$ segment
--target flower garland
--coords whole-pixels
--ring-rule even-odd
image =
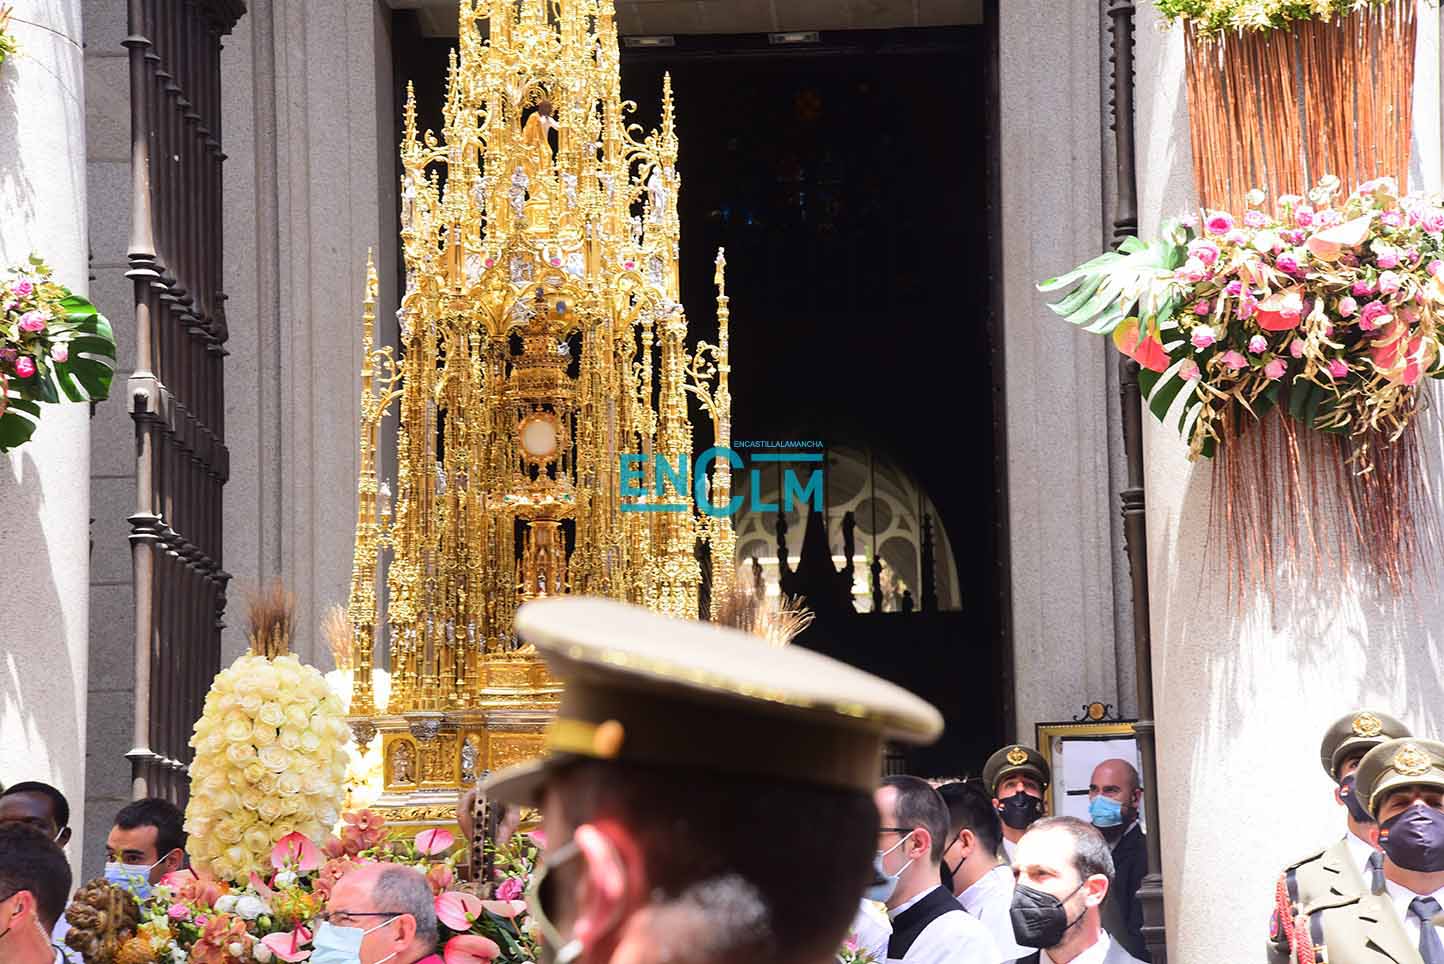
[[[51,270],[44,261],[32,254],[26,266],[14,267],[0,284],[0,453],[26,443],[35,431],[43,403],[98,401],[107,398],[116,361],[116,347],[110,324],[91,303],[53,280]],[[5,13],[0,11],[0,61],[4,57],[8,35],[3,30]]]
[[[1416,0],[1154,0],[1155,6],[1167,23],[1189,23],[1202,37],[1211,37],[1229,31],[1265,31],[1287,29],[1292,23],[1312,21],[1327,22],[1364,8],[1398,2],[1412,3]]]
[[[1169,222],[1156,242],[1127,239],[1118,249],[1038,286],[1044,292],[1074,291],[1050,306],[1059,315],[1093,333],[1111,334],[1116,345],[1148,371],[1140,378],[1155,416],[1184,433],[1191,457],[1212,456],[1225,428],[1277,405],[1291,418],[1313,428],[1349,435],[1359,442],[1359,472],[1370,469],[1369,443],[1376,438],[1397,439],[1419,409],[1421,376],[1441,377],[1441,324],[1444,314],[1444,209],[1439,198],[1399,197],[1392,179],[1379,179],[1363,186],[1338,207],[1331,206],[1338,180],[1326,179],[1307,199],[1292,195],[1278,198],[1272,210],[1265,209],[1263,192],[1253,192],[1241,220],[1218,210],[1205,215],[1200,233],[1192,220]]]
[[[538,949],[521,897],[537,859],[537,842],[520,833],[503,846],[498,865],[510,868],[500,878],[494,901],[456,889],[455,866],[464,853],[448,830],[426,829],[409,840],[389,839],[384,820],[369,810],[344,814],[341,832],[319,845],[298,832],[286,835],[270,849],[263,869],[251,873],[247,881],[219,881],[184,871],[167,876],[147,900],[139,901],[100,880],[86,886],[71,909],[83,923],[66,936],[71,947],[105,951],[88,958],[93,964],[296,964],[311,957],[316,921],[337,881],[362,865],[379,862],[409,866],[424,875],[432,891],[440,928],[436,952],[450,964],[496,961],[502,964],[532,964]],[[119,904],[132,909],[110,928],[107,908]]]
[[[1315,579],[1325,556],[1345,565],[1359,553],[1360,569],[1398,593],[1407,587],[1415,570],[1438,559],[1438,525],[1423,477],[1414,418],[1424,406],[1423,378],[1444,375],[1444,204],[1439,197],[1400,196],[1392,179],[1370,181],[1337,205],[1338,180],[1326,177],[1307,198],[1286,194],[1268,208],[1262,191],[1250,191],[1242,218],[1220,211],[1166,224],[1158,240],[1126,239],[1118,249],[1038,286],[1047,293],[1071,292],[1049,307],[1089,332],[1111,335],[1117,347],[1140,364],[1139,385],[1154,416],[1189,442],[1189,458],[1223,456],[1214,478],[1212,518],[1228,556],[1231,590],[1261,585],[1287,565],[1302,573],[1312,562]]]
[[[289,654],[272,659],[247,653],[215,677],[189,744],[197,751],[191,767],[191,795],[186,814],[189,853],[197,867],[223,880],[241,881],[266,868],[274,844],[295,833],[318,839],[335,824],[347,767],[346,745],[349,735],[339,699],[330,691],[321,673]]]

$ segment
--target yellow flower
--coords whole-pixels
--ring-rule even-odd
[[[234,742],[225,748],[225,757],[230,764],[243,767],[248,763],[256,759],[256,751],[251,742]]]
[[[279,742],[282,747],[292,751],[300,748],[302,741],[302,732],[292,727],[288,726],[280,730],[279,738]]]
[[[250,735],[250,739],[258,749],[263,749],[275,743],[277,734],[276,727],[258,721],[253,727]]]
[[[239,718],[231,721],[225,725],[224,734],[225,739],[234,742],[246,740],[250,735],[252,725],[247,719]]]
[[[280,772],[286,770],[293,760],[293,753],[280,746],[273,745],[260,748],[258,755],[260,764],[273,772]]]
[[[281,727],[286,721],[286,713],[279,703],[271,701],[263,704],[256,717],[259,721],[271,727]]]

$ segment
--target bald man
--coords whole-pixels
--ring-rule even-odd
[[[437,954],[438,929],[431,889],[424,876],[408,865],[378,863],[364,865],[345,874],[333,887],[322,921],[313,938],[316,954],[331,957],[349,958],[359,964],[444,964]]]
[[[1115,877],[1102,910],[1104,927],[1133,956],[1145,961],[1149,960],[1147,948],[1142,936],[1142,908],[1137,893],[1147,869],[1147,854],[1144,833],[1138,822],[1142,792],[1136,768],[1128,761],[1115,758],[1101,761],[1092,772],[1089,790],[1089,812],[1091,821],[1111,848],[1115,867]]]

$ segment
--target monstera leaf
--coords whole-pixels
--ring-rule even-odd
[[[116,346],[110,324],[86,298],[71,294],[60,303],[65,313],[49,321],[48,335],[55,344],[65,346],[69,355],[63,363],[42,357],[36,357],[37,372],[28,379],[11,378],[3,382],[6,398],[0,421],[0,451],[9,450],[29,440],[34,432],[41,414],[40,403],[100,401],[108,397],[116,360]]]
[[[1174,280],[1174,271],[1186,262],[1191,230],[1176,222],[1168,222],[1157,240],[1147,241],[1134,237],[1125,238],[1116,251],[1106,253],[1060,276],[1042,281],[1036,287],[1045,294],[1068,293],[1048,307],[1062,318],[1094,334],[1112,334],[1117,348],[1140,363],[1139,384],[1151,411],[1162,422],[1188,438],[1204,404],[1195,391],[1196,381],[1186,376],[1192,361],[1192,348],[1182,336],[1174,316],[1187,288]],[[1212,454],[1212,441],[1204,445],[1204,455]]]

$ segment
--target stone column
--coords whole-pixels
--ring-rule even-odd
[[[1114,350],[1102,339],[1073,329],[1048,311],[1034,284],[1098,254],[1103,238],[1102,117],[1099,4],[1094,0],[1006,0],[1000,4],[1000,70],[1002,250],[1015,691],[1017,739],[1031,744],[1036,722],[1071,718],[1089,699],[1132,706],[1131,686],[1119,687],[1118,627],[1116,606],[1128,610],[1127,583],[1116,581],[1114,520],[1117,510],[1110,480],[1110,424],[1118,419],[1117,394],[1108,388]]]
[[[255,0],[223,53],[223,108],[228,154],[225,222],[231,339],[226,398],[231,471],[224,508],[227,569],[234,574],[222,654],[225,663],[244,650],[244,591],[278,575],[297,596],[297,649],[302,659],[330,666],[317,630],[325,607],[347,601],[354,542],[361,314],[368,246],[374,248],[381,281],[377,340],[395,344],[396,202],[396,124],[391,75],[390,10],[379,0]]]
[[[1184,443],[1148,416],[1146,441],[1150,578],[1158,752],[1158,787],[1170,963],[1196,964],[1262,954],[1275,878],[1283,865],[1340,836],[1342,819],[1316,755],[1319,739],[1330,721],[1363,705],[1391,711],[1422,734],[1437,735],[1444,720],[1444,641],[1439,614],[1444,608],[1440,587],[1420,581],[1412,597],[1394,598],[1375,589],[1366,572],[1327,571],[1315,588],[1277,573],[1251,589],[1243,612],[1224,602],[1224,573],[1205,562],[1205,544],[1230,535],[1209,522],[1210,463],[1188,463]],[[1194,204],[1181,32],[1160,32],[1152,4],[1138,4],[1137,117],[1141,236],[1156,236],[1161,221]],[[1416,87],[1416,115],[1437,140],[1440,106],[1437,68]],[[1420,63],[1438,63],[1438,13],[1424,6]],[[1444,481],[1436,421],[1427,471],[1436,498]],[[1426,186],[1439,184],[1437,145],[1423,173]]]
[[[89,589],[89,406],[82,404],[46,405],[33,440],[0,458],[0,509],[7,590],[0,594],[0,633],[6,641],[6,670],[0,673],[0,746],[5,747],[2,779],[8,784],[31,778],[58,786],[78,812],[84,798]],[[49,261],[57,279],[82,295],[87,292],[86,168],[81,0],[15,0],[11,28],[21,48],[0,67],[0,267],[23,263],[32,251]],[[77,874],[85,842],[79,818],[68,851]]]

